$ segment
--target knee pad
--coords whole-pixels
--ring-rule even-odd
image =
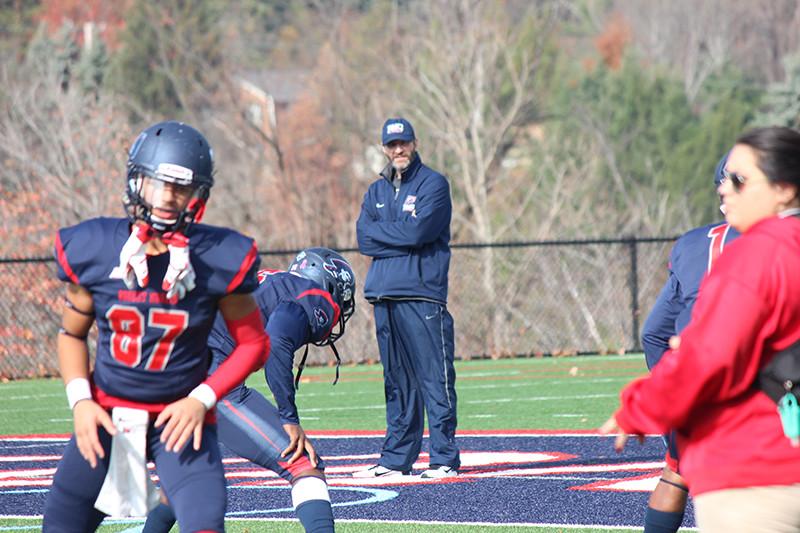
[[[292,499],[292,503],[295,509],[303,503],[312,500],[321,500],[330,502],[330,498],[327,483],[321,478],[311,476],[307,476],[298,479],[291,488]]]

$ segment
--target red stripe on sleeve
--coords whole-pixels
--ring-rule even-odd
[[[226,294],[232,292],[239,285],[246,274],[252,266],[257,256],[257,248],[254,241],[253,245],[242,263],[238,272],[234,277],[226,289]]]
[[[77,276],[71,268],[68,262],[64,248],[60,238],[60,232],[57,232],[55,239],[56,257],[59,264],[73,283],[80,284]]]

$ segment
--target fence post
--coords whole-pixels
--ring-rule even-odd
[[[629,286],[631,299],[632,336],[633,340],[631,352],[637,352],[642,350],[639,338],[639,306],[638,302],[639,298],[638,279],[638,242],[636,237],[632,237],[628,242],[630,261],[630,271]]]

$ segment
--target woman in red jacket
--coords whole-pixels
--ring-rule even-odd
[[[635,381],[622,390],[620,409],[600,429],[601,433],[618,433],[614,447],[621,450],[630,435],[659,434],[677,430],[682,472],[694,497],[697,523],[703,532],[755,532],[800,531],[800,450],[784,434],[775,403],[754,384],[760,370],[780,351],[800,340],[800,175],[800,132],[787,128],[772,127],[750,131],[738,139],[727,161],[725,179],[718,190],[722,197],[728,223],[744,234],[727,248],[703,283],[690,322],[649,376]]]

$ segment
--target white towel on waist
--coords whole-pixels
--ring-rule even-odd
[[[159,494],[149,474],[146,463],[147,430],[149,423],[149,413],[144,410],[120,407],[115,407],[112,411],[112,420],[118,432],[112,439],[109,467],[102,487],[95,503],[95,508],[108,515],[123,517],[144,516],[159,503]]]

